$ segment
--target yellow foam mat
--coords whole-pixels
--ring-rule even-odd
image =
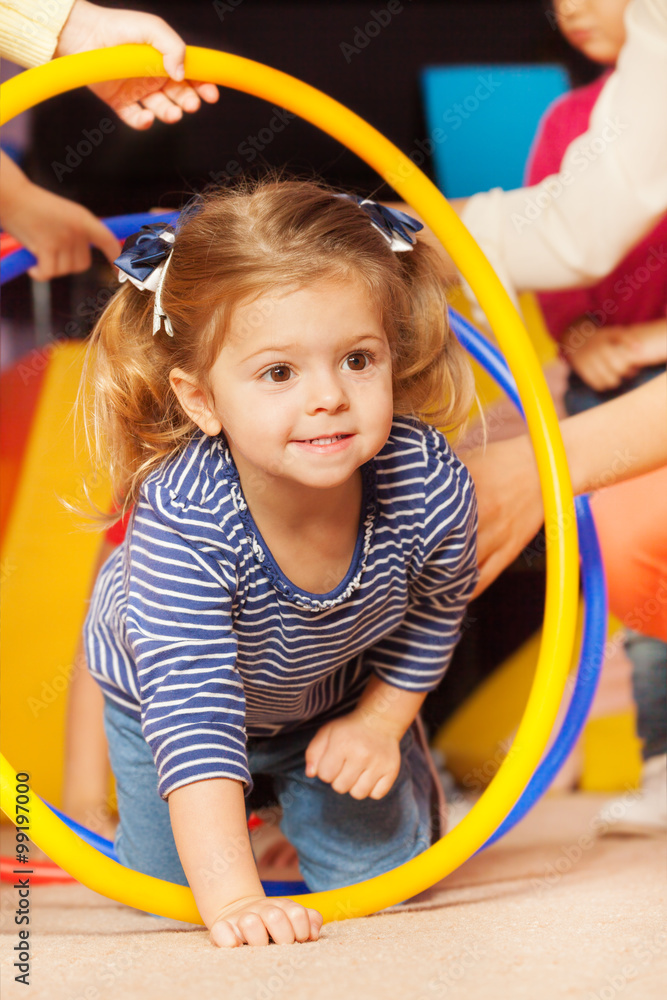
[[[15,496],[2,553],[2,587],[0,607],[0,654],[2,658],[0,718],[4,751],[16,767],[29,773],[43,796],[59,805],[62,779],[66,693],[73,655],[85,613],[92,570],[102,535],[81,529],[82,519],[66,511],[59,497],[83,503],[82,478],[89,469],[85,444],[80,433],[76,442],[73,412],[81,371],[84,347],[81,342],[68,342],[53,347],[25,455],[21,480]],[[91,490],[92,499],[104,509],[111,502],[109,484],[98,481]]]
[[[495,774],[506,753],[523,712],[536,666],[541,636],[539,630],[511,655],[476,689],[442,726],[433,739],[433,745],[444,755],[447,768],[461,785],[477,791],[486,786]],[[636,735],[634,711],[629,710],[621,713],[589,719],[582,732],[582,771],[579,787],[588,791],[617,791],[638,785],[642,765],[641,744]],[[608,635],[618,632],[621,623],[611,618]],[[577,667],[580,631],[574,648],[578,651],[571,666]],[[581,631],[582,618],[580,606],[579,627]]]
[[[616,714],[590,719],[585,727],[583,735],[583,753],[584,765],[580,785],[582,791],[613,792],[629,788],[637,788],[640,783],[642,763],[641,750],[641,742],[636,735],[634,710],[629,710]]]

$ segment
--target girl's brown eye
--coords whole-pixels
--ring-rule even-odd
[[[287,366],[280,365],[270,368],[262,377],[273,382],[281,383],[289,380],[290,374],[290,370]]]
[[[347,360],[350,370],[355,371],[362,371],[367,367],[368,359],[365,354],[360,353],[354,354],[348,356]]]

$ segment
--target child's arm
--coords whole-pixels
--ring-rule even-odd
[[[352,712],[321,727],[306,749],[306,775],[328,782],[337,793],[348,793],[355,799],[371,798],[380,799],[391,789],[400,769],[400,741],[419,711],[427,692],[412,692],[392,686],[372,675],[360,700]]]
[[[235,947],[242,944],[267,945],[270,939],[279,944],[317,940],[323,920],[321,914],[290,899],[266,897],[256,869],[247,829],[243,783],[229,778],[215,778],[187,784],[172,791],[168,798],[172,828],[181,861],[201,915],[210,930],[212,942],[221,947]]]

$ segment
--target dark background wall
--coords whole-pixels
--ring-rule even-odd
[[[171,23],[190,44],[227,50],[276,67],[316,86],[359,113],[408,153],[426,134],[420,102],[419,69],[428,64],[561,61],[570,66],[576,82],[591,77],[590,64],[576,57],[554,29],[547,0],[512,0],[508,2],[449,2],[445,0],[406,0],[384,28],[362,48],[364,28],[376,12],[386,21],[387,2],[266,2],[259,0],[234,0],[214,3],[195,0],[187,3],[118,3],[158,13]],[[353,154],[308,123],[294,118],[280,131],[268,128],[274,116],[271,104],[225,89],[217,106],[205,107],[176,126],[154,125],[148,132],[138,133],[118,122],[96,150],[68,173],[53,165],[65,163],[67,146],[76,146],[86,129],[94,129],[107,114],[103,105],[85,89],[43,103],[35,113],[33,147],[26,165],[34,180],[62,195],[80,200],[101,215],[144,210],[151,205],[179,205],[191,190],[242,168],[254,172],[268,165],[321,174],[330,182],[366,192],[378,189],[378,177]]]

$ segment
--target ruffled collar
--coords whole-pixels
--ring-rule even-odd
[[[295,604],[307,610],[318,612],[343,603],[360,587],[371,546],[377,511],[377,490],[376,471],[373,459],[361,466],[362,478],[362,509],[356,543],[351,563],[343,580],[332,590],[323,594],[315,594],[298,589],[284,574],[276,563],[253,518],[245,499],[237,469],[224,437],[219,437],[222,452],[224,472],[228,478],[231,499],[242,523],[254,556],[273,587]]]

